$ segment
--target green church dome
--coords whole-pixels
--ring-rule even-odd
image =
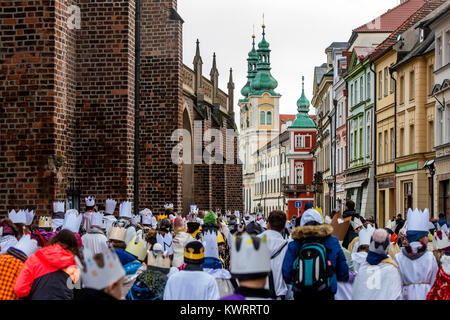
[[[258,62],[256,68],[257,72],[254,78],[251,82],[251,90],[250,94],[258,95],[264,92],[268,92],[274,95],[279,95],[273,91],[278,85],[278,83],[275,78],[271,75],[270,70],[271,70],[270,63],[270,54],[269,43],[265,39],[265,25],[262,26],[263,30],[263,38],[259,44],[257,52],[258,56]]]
[[[251,83],[254,78],[255,78],[257,71],[257,67],[258,57],[257,52],[255,49],[255,35],[252,35],[253,41],[252,45],[252,49],[248,54],[248,59],[247,57],[248,65],[248,73],[247,78],[248,80],[245,86],[241,89],[241,93],[244,97],[248,97],[251,91]]]
[[[302,75],[302,94],[298,101],[297,102],[297,107],[298,113],[296,118],[292,124],[289,128],[316,128],[316,125],[309,115],[309,109],[310,103],[308,99],[306,97],[304,91],[304,78]]]

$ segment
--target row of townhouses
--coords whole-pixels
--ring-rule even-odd
[[[367,24],[353,30],[348,42],[334,42],[325,49],[326,63],[314,68],[312,107],[316,109],[317,123],[317,143],[313,151],[316,162],[315,183],[322,186],[316,189],[315,203],[327,212],[345,210],[345,200],[351,199],[355,202],[357,211],[366,217],[373,216],[379,224],[383,225],[396,214],[405,214],[409,208],[429,208],[434,218],[441,212],[450,217],[450,0],[404,0],[397,6]]]

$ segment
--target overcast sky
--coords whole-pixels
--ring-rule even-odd
[[[235,87],[235,105],[236,121],[239,121],[239,110],[237,103],[242,97],[240,91],[247,81],[247,56],[251,48],[251,36],[255,25],[256,47],[262,36],[262,17],[264,12],[266,31],[266,40],[270,43],[271,55],[271,74],[279,82],[275,91],[281,94],[280,103],[280,113],[296,114],[296,102],[301,94],[301,76],[305,75],[305,93],[310,102],[312,98],[312,80],[314,67],[326,62],[325,48],[333,42],[345,42],[349,40],[352,30],[372,20],[400,3],[400,0],[315,0],[311,1],[299,0],[178,0],[178,12],[184,20],[183,29],[183,62],[192,68],[196,38],[200,40],[200,50],[203,62],[203,75],[209,78],[213,53],[216,52],[217,66],[219,73],[219,87],[226,92],[230,66],[232,68]],[[311,107],[310,113],[314,113]]]

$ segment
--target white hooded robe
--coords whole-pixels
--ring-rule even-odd
[[[434,256],[429,250],[420,257],[414,260],[409,259],[408,257],[401,252],[395,255],[395,262],[398,264],[403,286],[403,298],[406,300],[426,300],[426,297],[432,286],[435,280],[436,275],[438,271],[438,266]]]
[[[191,271],[183,270],[172,275],[167,281],[164,294],[164,300],[218,300],[220,296],[216,280],[214,277],[203,271]]]
[[[402,284],[400,274],[397,268],[393,265],[389,263],[380,263],[377,265],[371,265],[365,261],[359,268],[359,269],[353,284],[352,295],[353,300],[402,300]]]

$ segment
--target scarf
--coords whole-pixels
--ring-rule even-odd
[[[222,263],[219,259],[212,257],[205,257],[205,260],[203,264],[202,263],[203,268],[216,269],[221,269],[223,268]]]
[[[22,251],[13,247],[9,247],[11,248],[8,248],[7,253],[14,257],[23,262],[27,259],[27,255]]]
[[[369,251],[366,261],[371,265],[377,265],[383,260],[389,258],[388,255],[384,254],[377,253],[372,251]]]
[[[409,244],[409,245],[402,248],[402,253],[411,260],[415,260],[421,257],[427,250],[427,246],[418,241],[414,241]]]

